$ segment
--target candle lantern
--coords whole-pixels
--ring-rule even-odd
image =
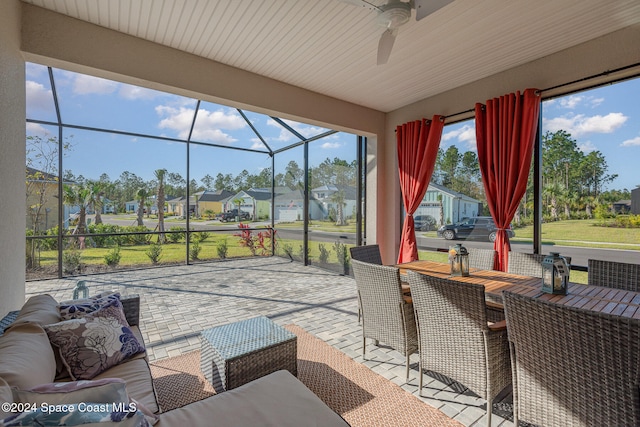
[[[547,256],[545,257],[542,263],[542,291],[546,293],[566,295],[568,290],[569,274],[569,267],[566,259],[557,252],[552,252]]]
[[[454,248],[450,248],[449,253],[449,257],[451,272],[451,276],[462,276],[464,277],[469,276],[469,254],[466,248],[460,244],[456,244]]]
[[[87,286],[86,285],[85,281],[78,281],[76,285],[73,290],[73,298],[74,300],[80,298],[88,298],[89,294],[89,290]]]

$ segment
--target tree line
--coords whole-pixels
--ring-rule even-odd
[[[617,178],[617,174],[610,174],[605,156],[598,150],[586,153],[579,149],[577,142],[567,131],[560,130],[556,132],[546,132],[542,139],[542,195],[543,217],[548,221],[555,221],[563,219],[578,219],[608,216],[612,214],[611,209],[612,203],[622,199],[630,199],[630,190],[605,190],[605,187]],[[481,174],[476,153],[472,151],[461,152],[453,145],[444,150],[439,150],[432,181],[481,201],[486,208],[486,198],[483,187]],[[532,166],[526,191],[514,220],[516,224],[532,222],[534,196],[533,166]]]

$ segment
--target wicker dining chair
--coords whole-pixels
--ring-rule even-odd
[[[375,244],[376,245],[370,245],[358,246],[350,247],[350,252],[351,258],[359,261],[366,262],[379,265],[382,265],[381,253],[380,252],[379,245]],[[361,319],[361,313],[362,311],[360,305],[358,305],[358,322],[360,325]]]
[[[507,272],[509,273],[527,276],[542,278],[542,262],[547,255],[543,254],[534,254],[510,251],[508,254],[508,259]],[[571,264],[571,257],[565,256],[564,257],[569,265]]]
[[[487,319],[484,286],[475,284],[458,282],[443,278],[438,278],[409,271],[408,278],[411,288],[418,335],[420,361],[419,366],[419,391],[422,392],[424,371],[432,371],[443,375],[463,385],[476,394],[487,401],[487,425],[491,426],[492,403],[494,398],[511,383],[511,369],[506,327],[504,322],[497,324],[490,324]]]
[[[588,284],[599,286],[640,292],[640,264],[635,264],[600,260],[588,259]]]
[[[358,291],[358,296],[362,313],[362,332],[363,358],[365,358],[366,350],[366,337],[384,343],[403,354],[406,358],[406,376],[408,381],[410,365],[410,355],[416,352],[418,347],[416,326],[413,311],[413,306],[410,302],[410,297],[404,296],[401,291],[400,273],[398,268],[373,264],[352,259],[352,265]]]
[[[557,304],[503,291],[510,345],[513,376],[514,414],[514,425],[518,425],[518,420],[546,427],[585,426],[640,426],[640,320]]]
[[[366,262],[379,265],[382,265],[382,260],[379,245],[375,244],[373,245],[355,246],[350,248],[350,252],[351,258],[359,261]]]
[[[476,268],[484,270],[494,270],[494,264],[497,253],[494,249],[483,249],[473,248],[468,251],[469,253],[469,267]]]

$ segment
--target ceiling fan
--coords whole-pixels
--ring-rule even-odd
[[[454,1],[455,0],[412,0],[405,2],[398,0],[388,0],[387,3],[379,6],[373,3],[374,0],[340,0],[340,1],[365,8],[377,12],[377,23],[385,29],[380,38],[378,46],[377,65],[387,64],[389,58],[398,32],[398,28],[410,20],[412,9],[416,9],[416,22],[420,20]]]

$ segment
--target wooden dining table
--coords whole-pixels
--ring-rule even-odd
[[[626,317],[640,319],[640,293],[632,291],[608,288],[598,286],[569,283],[567,295],[555,295],[542,292],[541,278],[525,276],[492,270],[470,269],[470,275],[465,277],[450,276],[450,264],[422,260],[395,265],[400,271],[401,276],[405,276],[408,270],[440,278],[447,278],[457,282],[479,284],[485,286],[485,295],[487,302],[493,305],[502,305],[502,294],[504,290],[569,306],[592,310],[596,312],[614,314]],[[403,291],[410,291],[410,287],[405,281]]]

